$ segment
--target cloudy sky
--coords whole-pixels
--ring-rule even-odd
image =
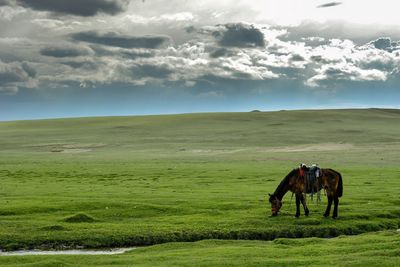
[[[360,0],[326,1],[314,0],[207,0],[201,1],[173,0],[0,0],[0,120],[87,116],[153,114],[217,111],[236,111],[317,108],[382,107],[400,108],[400,28],[399,3],[395,0],[366,1]]]

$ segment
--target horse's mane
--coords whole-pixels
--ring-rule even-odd
[[[280,183],[276,189],[274,193],[275,196],[278,192],[282,192],[283,191],[285,186],[286,186],[288,182],[290,177],[295,175],[295,172],[297,172],[297,169],[293,169],[291,172],[286,175],[286,176]]]

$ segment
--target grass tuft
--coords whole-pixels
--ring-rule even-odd
[[[79,213],[72,216],[65,218],[64,221],[70,223],[81,223],[85,222],[86,223],[95,222],[96,220],[92,217],[83,213]]]

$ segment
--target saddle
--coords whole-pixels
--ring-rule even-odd
[[[321,188],[322,190],[322,185],[318,180],[318,179],[322,174],[321,169],[317,166],[313,166],[309,167],[304,167],[305,187],[305,192],[303,193],[307,193],[311,194],[311,199],[313,199],[314,192],[315,193],[317,193],[319,200],[319,195]]]

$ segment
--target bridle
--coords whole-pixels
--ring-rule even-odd
[[[272,208],[272,212],[274,213],[278,213],[280,209],[281,205],[281,201],[277,198],[279,197],[274,196],[274,201],[271,202],[272,205],[273,203]]]

